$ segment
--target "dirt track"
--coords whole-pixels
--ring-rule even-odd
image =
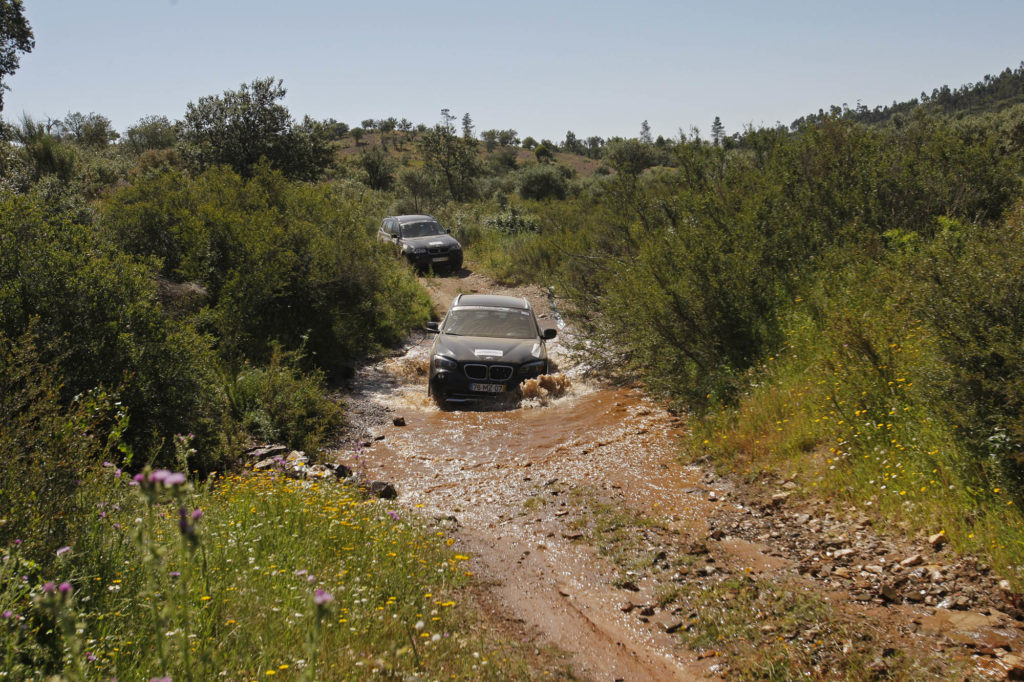
[[[605,387],[584,380],[560,352],[558,339],[548,348],[571,382],[563,395],[536,394],[511,409],[439,410],[425,394],[429,334],[421,333],[390,359],[361,370],[347,399],[351,416],[367,431],[358,439],[374,443],[358,455],[342,450],[340,459],[375,478],[395,482],[403,506],[450,524],[484,590],[480,602],[493,626],[565,652],[574,675],[597,680],[685,680],[729,677],[730,665],[716,650],[688,650],[675,632],[690,625],[692,606],[663,597],[676,586],[730,575],[779,577],[817,593],[843,611],[847,626],[871,631],[855,641],[868,642],[862,655],[882,678],[895,671],[880,652],[922,650],[924,659],[948,653],[963,670],[985,666],[1001,676],[1010,668],[991,657],[975,663],[971,650],[951,649],[944,633],[922,634],[916,624],[936,611],[913,605],[889,605],[878,599],[852,603],[848,593],[797,570],[798,546],[787,552],[764,543],[777,523],[755,538],[760,516],[736,502],[738,494],[708,471],[679,464],[678,439],[684,425],[674,416],[635,391]],[[462,276],[424,280],[442,314],[459,291],[526,295],[546,323],[556,322],[544,291],[528,288],[506,291],[481,276],[463,271]],[[812,676],[830,680],[829,657],[850,656],[845,640],[833,650],[819,646],[820,664]],[[1024,640],[1008,620],[999,622],[1012,636],[998,642],[1017,651]],[[905,669],[940,677],[946,669],[915,665]],[[403,416],[406,426],[392,426],[393,416]],[[783,524],[799,517],[778,514]]]

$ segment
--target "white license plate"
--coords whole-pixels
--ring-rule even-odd
[[[489,384],[471,383],[469,386],[470,391],[494,393],[503,392],[504,388],[503,384]]]
[[[438,257],[433,257],[432,260],[434,262],[445,262],[449,260],[450,259],[446,256],[442,256]]]

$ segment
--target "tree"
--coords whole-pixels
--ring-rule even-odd
[[[519,140],[517,131],[513,129],[508,129],[504,130],[498,131],[498,141],[501,146],[515,146],[519,144]]]
[[[462,121],[462,130],[463,138],[467,140],[474,138],[473,132],[474,126],[470,115],[467,111],[463,116]]]
[[[606,157],[613,167],[619,172],[629,176],[636,177],[645,169],[655,164],[654,153],[651,146],[635,139],[628,139],[624,140],[616,140],[608,144],[606,148]]]
[[[126,130],[122,141],[133,153],[138,154],[148,150],[169,148],[176,144],[178,137],[178,125],[171,122],[166,116],[153,116],[142,117],[137,123]]]
[[[473,181],[478,171],[478,160],[476,154],[476,140],[471,138],[461,138],[456,134],[455,119],[448,109],[441,109],[442,122],[425,132],[419,142],[424,158],[424,166],[438,184],[444,188],[452,199],[459,201],[471,198],[475,191]]]
[[[725,136],[725,128],[721,121],[719,116],[715,116],[714,120],[711,126],[711,132],[712,140],[715,146],[720,146]]]
[[[541,143],[533,150],[538,163],[546,163],[554,160],[554,156],[549,146],[544,143]]]
[[[498,143],[498,132],[495,128],[481,132],[481,137],[484,142],[486,152],[493,152]]]
[[[367,175],[366,184],[374,190],[388,190],[393,185],[395,165],[382,146],[373,146],[359,156],[358,163]]]
[[[568,152],[576,154],[581,154],[584,152],[584,148],[582,144],[575,134],[571,131],[567,131],[563,145],[563,149]]]
[[[532,136],[528,136],[522,140],[522,147],[528,150],[533,149],[539,144],[537,142]]]
[[[4,81],[6,77],[14,73],[20,65],[19,53],[30,53],[35,45],[34,35],[28,22],[25,18],[22,0],[0,0],[0,112],[3,107],[3,92],[9,88]]]
[[[120,137],[118,133],[114,130],[111,121],[106,117],[95,113],[83,114],[78,112],[68,114],[61,123],[61,127],[66,137],[83,146],[88,147],[101,148]]]
[[[295,125],[286,108],[278,102],[287,93],[281,81],[268,78],[241,85],[238,91],[225,91],[222,96],[207,96],[188,104],[182,131],[185,156],[197,171],[215,165],[227,165],[245,177],[251,176],[254,166],[263,158],[291,179],[315,180],[331,162],[331,153],[328,146],[329,132],[325,124],[318,123],[307,117],[301,125]]]
[[[357,127],[350,130],[349,132],[351,136],[355,141],[357,147],[360,146],[363,137],[366,131],[361,127]]]
[[[651,130],[647,120],[644,120],[641,125],[641,129],[639,138],[642,143],[648,144],[652,144],[653,142]]]

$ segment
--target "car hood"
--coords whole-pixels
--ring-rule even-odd
[[[478,361],[487,363],[520,364],[534,360],[546,358],[544,344],[538,339],[510,339],[453,335],[441,333],[438,337],[435,352],[462,362]]]
[[[451,248],[460,246],[459,242],[448,234],[441,235],[432,235],[423,237],[411,238],[406,237],[402,239],[402,245],[414,248],[427,248],[441,246],[445,246]]]

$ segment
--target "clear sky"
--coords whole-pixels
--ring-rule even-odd
[[[73,111],[106,115],[120,132],[147,114],[183,118],[187,103],[269,75],[283,80],[288,92],[284,102],[294,117],[334,118],[354,125],[366,118],[406,117],[416,123],[436,124],[441,108],[471,115],[478,130],[514,128],[521,134],[561,141],[569,129],[579,136],[637,136],[642,120],[648,120],[654,135],[674,136],[695,126],[706,132],[717,114],[731,134],[746,125],[774,125],[835,104],[889,104],[945,84],[955,88],[1024,61],[1024,0],[899,0],[847,2],[781,0],[631,1],[521,0],[509,3],[454,0],[335,0],[25,0],[26,14],[36,35],[36,49],[23,57],[4,100],[4,119],[62,117]]]

